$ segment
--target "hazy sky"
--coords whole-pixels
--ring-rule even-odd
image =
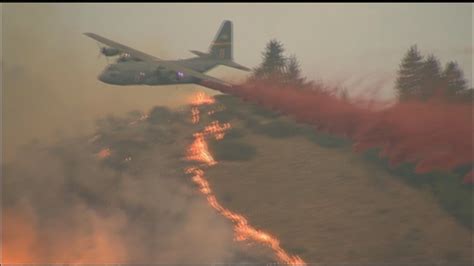
[[[307,75],[327,79],[334,77],[347,78],[346,75],[351,75],[378,70],[392,72],[398,65],[400,58],[410,45],[417,44],[424,54],[435,53],[443,60],[457,60],[463,67],[467,73],[471,73],[472,47],[472,4],[257,4],[242,3],[234,4],[126,4],[104,5],[100,4],[54,5],[60,24],[49,26],[70,31],[70,35],[85,31],[93,31],[127,43],[139,45],[148,51],[161,56],[171,58],[188,56],[187,49],[206,49],[222,20],[229,19],[234,22],[235,50],[236,60],[252,67],[260,62],[260,54],[267,41],[272,38],[276,38],[284,44],[288,52],[296,54],[300,60]]]
[[[387,98],[393,95],[393,80],[401,58],[412,44],[417,44],[424,56],[432,52],[439,57],[443,65],[449,60],[457,60],[471,84],[472,76],[473,4],[253,4],[249,3],[227,4],[151,4],[2,4],[2,36],[4,136],[4,143],[22,143],[32,137],[45,138],[54,134],[63,134],[90,129],[95,118],[112,113],[121,113],[136,109],[146,109],[157,104],[172,105],[183,103],[188,89],[169,86],[164,88],[138,86],[118,87],[100,83],[96,78],[105,65],[105,59],[97,59],[98,51],[96,43],[81,33],[94,32],[164,59],[183,58],[193,56],[187,51],[191,49],[206,51],[222,20],[229,19],[234,22],[234,57],[237,62],[250,67],[258,65],[261,60],[261,53],[266,43],[272,38],[280,39],[288,53],[297,56],[307,77],[346,86],[351,94],[357,94],[367,90],[381,88],[381,97]]]
[[[444,63],[448,60],[457,60],[466,72],[466,76],[470,76],[472,56],[472,4],[288,4],[252,4],[248,3],[230,4],[174,4],[78,4],[6,5],[4,22],[7,26],[15,21],[32,22],[28,32],[38,30],[45,33],[44,38],[59,42],[64,38],[73,39],[85,46],[95,45],[79,34],[86,31],[92,31],[139,48],[156,55],[168,58],[185,57],[191,55],[186,51],[193,49],[206,50],[218,27],[222,20],[229,19],[234,22],[235,47],[234,51],[236,60],[251,67],[260,63],[260,53],[269,39],[276,38],[284,44],[288,52],[297,55],[307,75],[316,78],[330,79],[334,78],[346,79],[353,75],[365,74],[376,71],[392,73],[397,67],[401,57],[411,44],[417,44],[424,54],[435,53]],[[36,7],[32,15],[20,7]]]

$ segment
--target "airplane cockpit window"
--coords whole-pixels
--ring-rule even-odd
[[[117,71],[118,70],[118,66],[112,64],[108,66],[107,70],[112,71]]]

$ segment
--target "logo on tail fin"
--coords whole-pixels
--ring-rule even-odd
[[[226,60],[232,60],[232,21],[224,21],[221,25],[217,34],[210,46],[209,53],[212,57],[221,59]]]

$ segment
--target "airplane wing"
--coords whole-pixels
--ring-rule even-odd
[[[223,85],[228,86],[232,86],[232,85],[224,81],[199,72],[189,68],[183,66],[177,63],[163,60],[134,49],[101,36],[93,33],[83,33],[87,36],[106,45],[117,49],[121,51],[130,55],[130,56],[144,61],[156,63],[164,67],[177,72],[181,72],[185,75],[189,75],[204,81],[209,81],[217,83]]]

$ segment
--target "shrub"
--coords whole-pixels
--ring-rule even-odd
[[[221,122],[227,122],[231,120],[232,119],[234,119],[239,115],[232,110],[226,109],[215,112],[211,116],[212,118]]]
[[[316,143],[322,147],[333,148],[347,147],[351,145],[351,141],[348,139],[323,132],[319,132],[315,130],[310,128],[311,129],[302,129],[302,131],[305,137],[311,141]]]
[[[165,107],[159,106],[155,106],[150,112],[148,120],[150,124],[169,124],[178,121],[182,121],[182,117],[178,114],[173,112],[169,109]]]
[[[245,131],[243,129],[239,128],[230,128],[225,135],[226,141],[232,139],[242,138],[245,134]]]
[[[209,143],[209,147],[216,160],[221,161],[219,160],[226,161],[245,161],[250,160],[255,157],[257,152],[255,147],[244,142],[235,140],[223,140],[221,141],[212,141]]]
[[[263,123],[257,124],[256,124],[254,128],[253,128],[255,132],[266,135],[273,138],[283,138],[295,136],[301,132],[301,129],[296,125],[290,122],[280,120],[276,120],[268,123],[262,124]]]
[[[251,113],[262,117],[264,118],[268,118],[273,119],[273,118],[277,118],[281,115],[278,112],[269,110],[261,107],[257,105],[253,104],[252,103],[249,107]]]

